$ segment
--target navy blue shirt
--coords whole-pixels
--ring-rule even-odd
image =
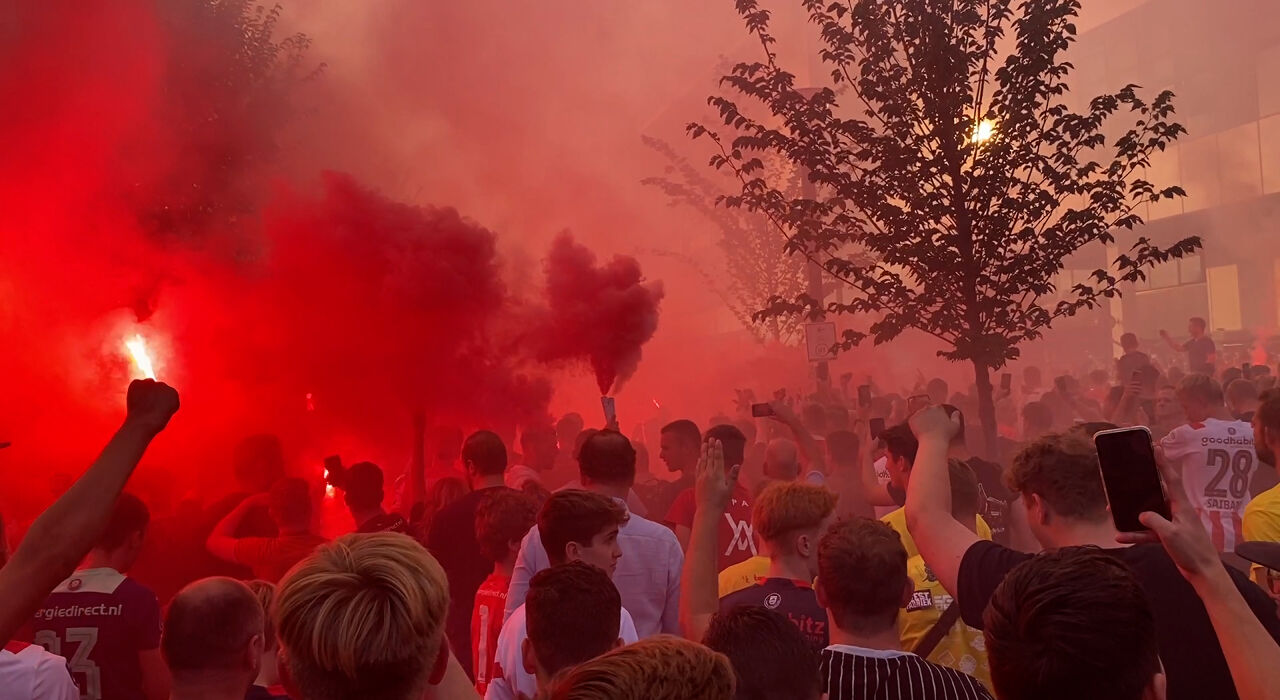
[[[767,578],[752,586],[729,594],[720,599],[719,610],[722,614],[742,605],[761,607],[781,613],[794,623],[816,651],[820,652],[829,645],[828,617],[825,610],[818,602],[815,591],[808,583],[784,578]]]

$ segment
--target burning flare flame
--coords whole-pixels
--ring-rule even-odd
[[[152,361],[148,352],[145,341],[140,335],[136,334],[133,338],[125,340],[125,345],[131,355],[136,366],[143,374],[148,379],[156,379]]]

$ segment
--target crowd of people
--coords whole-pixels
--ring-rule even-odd
[[[1275,567],[1280,567],[1280,491],[1275,473],[1280,440],[1280,392],[1267,365],[1221,369],[1202,320],[1191,320],[1191,340],[1167,345],[1186,355],[1186,368],[1158,366],[1130,334],[1120,339],[1123,353],[1108,372],[1057,376],[1047,388],[1035,367],[995,389],[998,440],[983,444],[976,390],[953,393],[942,379],[924,380],[898,395],[880,386],[821,385],[810,395],[758,404],[741,391],[737,417],[670,420],[651,446],[608,425],[593,430],[575,413],[507,439],[492,431],[429,430],[420,417],[405,477],[389,480],[378,464],[326,462],[328,484],[341,493],[353,525],[349,534],[327,539],[316,526],[317,483],[286,467],[278,439],[254,435],[236,453],[238,492],[217,503],[169,556],[176,575],[153,583],[134,568],[149,545],[150,510],[126,485],[147,447],[179,409],[176,390],[148,379],[129,386],[126,420],[91,467],[36,520],[0,572],[0,621],[10,642],[0,654],[0,699],[272,700],[600,698],[625,700],[1128,699],[1280,698],[1280,634]],[[1110,514],[1093,434],[1124,426],[1146,426],[1154,437],[1169,511],[1142,513],[1143,532],[1118,532]],[[651,449],[669,474],[644,478]]]

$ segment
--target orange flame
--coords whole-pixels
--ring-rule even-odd
[[[139,371],[148,379],[156,379],[152,361],[144,340],[140,335],[136,334],[133,338],[125,341],[125,345],[131,355],[134,362]]]

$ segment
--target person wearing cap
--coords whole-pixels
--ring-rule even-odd
[[[350,466],[345,476],[345,491],[344,500],[357,526],[355,533],[366,534],[380,532],[408,533],[408,523],[399,513],[388,513],[382,506],[384,495],[384,480],[383,473],[379,466],[370,462],[361,462]]]

